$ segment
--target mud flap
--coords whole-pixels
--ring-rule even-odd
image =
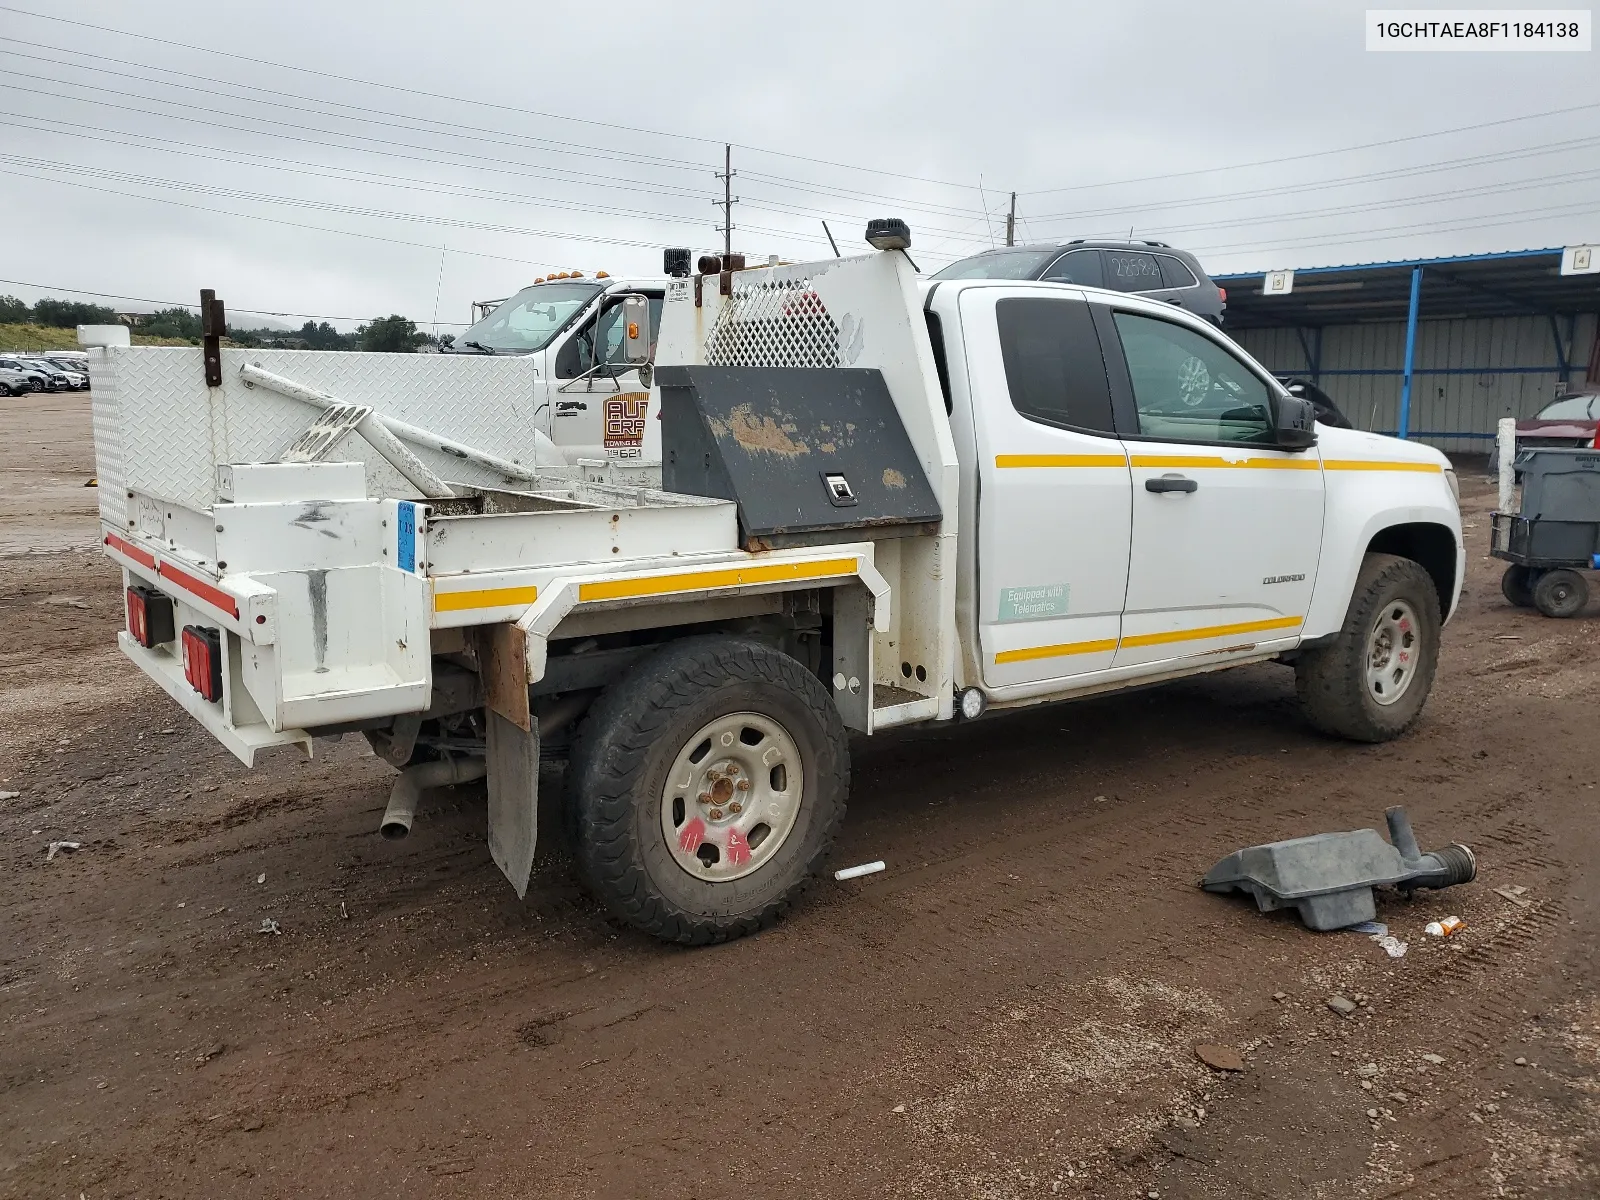
[[[487,710],[488,843],[492,857],[521,898],[525,897],[535,853],[537,832],[537,799],[540,744],[536,722],[526,731],[491,708]]]

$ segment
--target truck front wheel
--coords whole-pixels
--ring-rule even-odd
[[[589,710],[573,751],[569,809],[573,847],[587,888],[623,921],[655,937],[686,944],[721,943],[776,922],[818,870],[843,817],[848,783],[848,742],[836,708],[823,685],[796,660],[762,643],[734,637],[702,637],[671,643],[607,689]]]
[[[1372,553],[1363,562],[1341,632],[1330,643],[1305,651],[1297,662],[1297,693],[1308,721],[1321,731],[1358,741],[1383,742],[1401,735],[1416,721],[1429,694],[1436,669],[1441,621],[1439,598],[1431,577],[1417,562],[1391,555]]]

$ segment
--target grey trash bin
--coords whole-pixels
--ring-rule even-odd
[[[1516,455],[1515,466],[1522,479],[1523,487],[1520,516],[1533,520],[1567,522],[1600,522],[1600,451],[1578,448],[1523,449]]]

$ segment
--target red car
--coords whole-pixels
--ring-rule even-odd
[[[1588,392],[1562,397],[1548,404],[1533,417],[1519,420],[1516,426],[1516,435],[1519,447],[1526,445],[1538,448],[1561,447],[1589,447],[1595,444],[1597,428],[1600,424],[1600,392]]]

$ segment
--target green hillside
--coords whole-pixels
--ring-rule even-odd
[[[47,327],[29,324],[0,324],[0,352],[16,352],[79,349],[75,329]],[[198,344],[187,339],[166,337],[152,337],[133,333],[131,337],[133,345],[183,345]]]

